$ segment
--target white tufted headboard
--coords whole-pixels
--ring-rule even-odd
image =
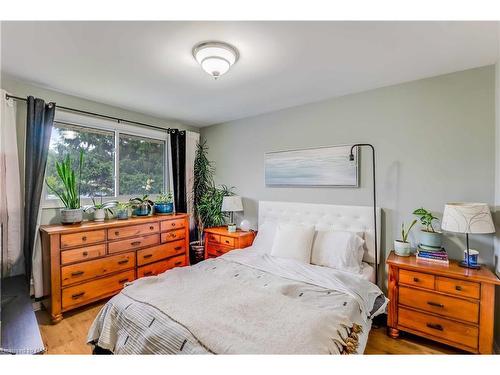
[[[373,206],[355,206],[285,202],[261,201],[259,203],[258,221],[259,225],[265,221],[301,223],[317,225],[332,225],[335,229],[365,232],[365,254],[363,259],[365,262],[373,264],[375,260],[374,256],[375,252],[373,213]],[[381,231],[380,218],[380,208],[377,208],[377,223],[379,224],[377,229],[378,247],[378,261],[380,264],[380,235]]]

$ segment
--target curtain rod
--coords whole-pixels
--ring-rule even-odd
[[[135,121],[97,113],[78,109],[62,106],[56,105],[56,108],[63,109],[69,111],[85,114],[87,115],[99,117],[116,121],[119,123],[124,122],[128,123],[142,126],[156,129],[158,130],[167,131],[168,133],[178,131],[181,133],[185,132],[183,130],[168,128],[164,128],[157,126],[145,123]],[[14,100],[27,102],[26,98],[15,96],[6,93],[6,99],[14,99]]]

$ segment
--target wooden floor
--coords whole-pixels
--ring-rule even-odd
[[[72,312],[64,315],[64,319],[59,323],[55,325],[51,324],[47,312],[39,310],[36,314],[46,349],[46,353],[51,354],[91,354],[91,347],[85,344],[87,335],[89,328],[104,302],[101,302]],[[440,344],[408,334],[404,334],[398,339],[392,339],[387,336],[385,327],[371,329],[365,353],[368,354],[461,354],[462,352],[444,345]]]

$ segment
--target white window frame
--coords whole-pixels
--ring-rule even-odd
[[[122,133],[126,135],[148,138],[165,142],[164,153],[164,172],[163,191],[170,190],[169,181],[169,171],[170,169],[168,156],[170,151],[169,135],[166,128],[164,131],[152,129],[107,119],[56,109],[54,123],[66,124],[91,129],[109,131],[114,133],[115,141],[115,157],[114,180],[114,187],[115,195],[112,197],[103,197],[103,201],[115,200],[126,201],[138,195],[118,195],[119,191],[119,137]],[[47,198],[47,194],[44,194],[43,199],[42,208],[62,208],[63,205],[59,198],[51,199]],[[81,205],[87,205],[92,203],[91,198],[81,198]],[[157,194],[151,194],[152,197]]]

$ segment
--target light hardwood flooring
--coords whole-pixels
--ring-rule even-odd
[[[71,312],[64,315],[64,319],[59,323],[55,325],[51,324],[49,316],[47,312],[42,310],[36,313],[42,336],[46,349],[46,354],[91,354],[91,347],[85,344],[88,330],[99,310],[103,306],[104,302],[100,302]],[[365,352],[365,354],[454,354],[462,352],[455,349],[424,339],[408,334],[404,334],[397,340],[387,337],[385,327],[371,329],[371,331]]]

